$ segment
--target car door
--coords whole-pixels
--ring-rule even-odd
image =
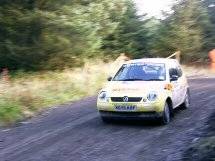
[[[179,64],[177,66],[178,73],[179,79],[178,77],[178,82],[180,87],[179,92],[180,92],[179,103],[183,103],[184,101],[187,90],[187,84],[186,77],[185,77],[181,68]]]
[[[179,77],[178,74],[177,66],[172,66],[169,70],[170,79],[172,86],[173,84],[172,97],[173,105],[174,109],[178,104],[179,106],[180,100],[181,91],[180,88],[181,88],[180,83],[180,79],[175,80],[171,81],[171,79],[174,75],[175,76]]]
[[[178,102],[179,100],[178,104],[179,104],[183,103],[184,99],[184,87],[185,89],[184,84],[184,80],[182,76],[182,71],[179,65],[177,65],[178,80],[178,88],[179,86],[178,93]]]

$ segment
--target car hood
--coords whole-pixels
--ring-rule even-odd
[[[165,81],[129,81],[112,81],[108,83],[103,90],[108,92],[111,96],[117,96],[122,97],[126,95],[127,96],[137,96],[144,95],[148,94],[148,93],[153,91],[160,92],[164,90],[164,87],[166,83]]]

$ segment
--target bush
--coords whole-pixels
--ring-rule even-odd
[[[7,100],[1,100],[0,103],[0,126],[8,125],[12,125],[15,121],[19,120],[23,117],[22,112],[22,107],[16,103],[14,102],[10,102],[10,100],[6,101]]]

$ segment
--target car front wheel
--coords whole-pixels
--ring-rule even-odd
[[[165,105],[164,110],[161,117],[161,123],[164,125],[168,124],[170,121],[170,109],[168,104],[166,102]]]

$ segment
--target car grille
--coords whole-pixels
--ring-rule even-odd
[[[128,97],[128,101],[126,102],[140,102],[142,99],[142,97]],[[123,97],[111,97],[111,101],[114,102],[124,102],[123,99]]]

